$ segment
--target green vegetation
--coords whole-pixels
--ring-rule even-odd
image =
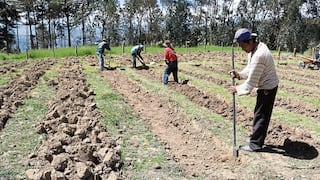
[[[53,57],[62,58],[72,56],[79,56],[96,55],[96,46],[79,46],[81,47],[62,48],[52,49],[48,49],[30,50],[26,52],[22,53],[12,54],[0,53],[0,61],[3,60],[24,60],[28,58],[29,59],[41,59]],[[208,51],[231,51],[231,47],[209,46],[199,46],[195,47],[191,47],[189,48],[181,47],[176,47],[176,51],[179,52],[185,52]],[[113,54],[115,55],[130,54],[130,51],[133,46],[128,46],[124,47],[118,46],[116,47],[111,47],[111,51],[110,52],[106,50],[104,54]],[[150,53],[162,53],[163,51],[163,47],[157,46],[146,46],[145,48],[145,52]]]
[[[13,60],[17,61],[18,60],[25,60],[26,58],[25,54],[24,53],[20,53],[10,54],[0,52],[0,62],[4,60]]]
[[[4,60],[12,60],[19,61],[29,59],[40,59],[56,57],[57,58],[63,58],[71,56],[79,56],[96,55],[96,45],[91,46],[83,46],[66,48],[48,49],[30,50],[26,52],[9,54],[0,52],[0,62]],[[212,45],[208,46],[200,45],[201,46],[185,47],[174,47],[178,53],[192,52],[211,51],[230,52],[233,48],[229,46],[216,46]],[[126,54],[130,56],[130,51],[133,46],[114,46],[116,47],[111,47],[111,51],[105,51],[105,54],[120,55]],[[163,46],[145,46],[144,53],[163,53]],[[239,47],[235,47],[233,51],[240,51]],[[273,51],[273,53],[277,53],[277,51]],[[287,52],[282,52],[285,53]]]

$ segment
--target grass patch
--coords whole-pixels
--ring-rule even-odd
[[[14,60],[15,61],[21,61],[26,59],[26,54],[24,53],[15,53],[9,54],[0,52],[0,62],[3,61],[10,61]]]
[[[0,53],[0,60],[13,60],[36,59],[53,58],[51,57],[62,58],[72,56],[77,56],[96,55],[96,51],[97,45],[93,45],[89,46],[83,46],[69,47],[53,49],[36,49],[30,50],[26,52],[12,54]],[[211,46],[205,46],[187,47],[189,48],[183,47],[174,47],[178,53],[190,52],[205,51],[231,51],[231,47],[227,47],[217,46],[209,45]],[[129,46],[111,46],[111,52],[107,51],[106,53],[116,55],[130,54],[131,48],[134,46]],[[145,46],[144,53],[163,53],[163,47],[159,46]],[[236,50],[240,50],[237,47]]]
[[[0,76],[0,86],[1,86],[9,82],[15,77],[19,74],[21,74],[24,70],[24,69],[28,68],[26,65],[25,67],[17,69],[15,70],[17,71],[12,72],[14,71],[10,71]]]

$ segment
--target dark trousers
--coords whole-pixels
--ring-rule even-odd
[[[176,61],[170,61],[167,65],[166,69],[164,70],[163,77],[163,83],[166,84],[168,83],[169,76],[172,72],[173,74],[174,81],[178,83],[178,62]]]
[[[132,67],[135,68],[136,68],[136,63],[137,55],[136,54],[132,54]]]
[[[257,93],[256,105],[254,110],[253,127],[253,131],[252,135],[250,139],[250,144],[249,146],[254,150],[261,149],[264,144],[265,139],[266,137],[269,124],[271,117],[278,86],[271,90],[258,90]]]
[[[97,53],[99,60],[99,68],[102,72],[104,69],[104,54],[101,52],[97,52]]]

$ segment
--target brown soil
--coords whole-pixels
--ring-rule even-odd
[[[238,157],[233,156],[232,137],[232,102],[221,95],[212,93],[195,86],[191,81],[185,84],[171,82],[163,88],[184,96],[198,107],[222,118],[230,127],[225,127],[218,122],[207,119],[200,115],[192,119],[183,107],[173,100],[169,101],[158,93],[151,91],[143,85],[142,80],[135,80],[127,75],[130,73],[161,84],[161,75],[164,68],[162,60],[162,54],[144,54],[146,62],[156,62],[149,68],[143,68],[135,70],[129,69],[131,56],[112,57],[112,61],[117,65],[115,70],[104,71],[99,73],[113,90],[122,96],[124,100],[147,125],[155,138],[159,141],[166,151],[167,160],[174,160],[183,171],[186,179],[317,179],[320,174],[318,150],[320,149],[320,144],[318,132],[313,132],[302,126],[296,125],[290,125],[278,119],[272,118],[263,152],[251,153],[240,151]],[[49,103],[49,109],[44,120],[36,126],[36,131],[43,134],[44,138],[34,154],[29,155],[31,169],[27,170],[26,174],[29,179],[128,179],[134,176],[132,171],[122,169],[123,163],[130,165],[126,160],[121,161],[121,143],[118,137],[112,137],[101,122],[102,117],[93,99],[94,93],[90,88],[83,74],[80,60],[76,58],[69,58],[62,62],[59,73],[57,82],[50,82],[56,88],[56,94]],[[4,128],[10,117],[26,98],[31,89],[35,86],[38,78],[56,62],[52,60],[45,60],[34,63],[19,76],[15,77],[7,84],[0,87],[0,129]],[[203,71],[210,71],[220,74],[227,74],[229,67],[224,64],[230,59],[230,54],[226,53],[203,52],[179,54],[180,66],[196,68],[196,71],[185,68],[180,68],[180,72],[192,77],[201,79],[228,89],[230,82],[219,78],[202,74]],[[311,91],[314,87],[319,88],[320,72],[311,71],[316,75],[310,75],[304,71],[290,64],[285,67],[277,66],[279,78],[311,88],[306,89],[292,88],[280,85],[278,89],[303,97],[306,92],[308,97],[320,98],[317,92]],[[300,101],[299,98],[282,97],[278,96],[274,107],[318,121],[320,114],[319,108],[314,108],[307,102]],[[247,135],[251,133],[252,108],[237,103],[237,125],[243,129],[243,134]],[[245,65],[245,56],[237,51],[236,56],[239,60],[236,64],[240,67]],[[93,66],[98,67],[96,57],[92,56],[84,58]],[[6,72],[22,66],[2,64]],[[215,127],[226,135],[218,135],[209,127]],[[255,94],[251,93],[250,98],[254,98]],[[242,137],[237,137],[239,143]]]
[[[26,174],[29,179],[118,179],[121,166],[120,157],[120,148],[116,138],[112,137],[107,133],[106,129],[100,122],[101,117],[93,98],[94,93],[89,88],[84,77],[80,63],[77,59],[69,58],[63,62],[56,86],[57,91],[56,95],[49,104],[50,109],[46,116],[45,121],[39,124],[36,128],[38,133],[45,133],[45,138],[39,146],[36,153],[30,155],[31,160],[30,164],[33,168],[26,171]]]
[[[264,176],[264,171],[269,171],[268,175],[274,178],[287,179],[294,177],[305,177],[313,179],[319,175],[316,170],[310,174],[301,176],[299,171],[292,172],[292,169],[317,169],[320,167],[316,163],[311,163],[306,167],[296,167],[287,162],[286,157],[304,160],[311,160],[318,159],[319,139],[310,132],[300,127],[292,127],[285,123],[279,123],[279,121],[271,121],[266,142],[266,146],[263,153],[243,154],[238,158],[232,157],[232,153],[230,147],[221,139],[216,138],[206,127],[214,126],[214,123],[204,119],[192,120],[188,119],[186,113],[180,108],[173,108],[171,104],[163,100],[156,94],[151,93],[147,90],[137,81],[132,81],[120,71],[112,72],[108,71],[103,73],[105,78],[119,94],[120,93],[139,115],[144,120],[149,124],[150,129],[163,144],[169,149],[168,154],[177,161],[189,176],[198,176],[205,177],[209,179],[250,179],[253,177],[258,177],[259,173],[252,176],[252,169],[259,167],[263,170],[260,175]],[[218,95],[207,93],[197,87],[192,86],[192,82],[185,85],[170,83],[168,87],[184,95],[189,99],[200,106],[210,109],[212,112],[220,115],[226,119],[232,120],[231,102]],[[296,100],[278,97],[274,105],[295,113],[318,119],[320,113],[317,108],[312,108],[309,104]],[[198,65],[199,69],[199,73],[191,72],[182,68],[180,71],[192,76],[212,82],[227,88],[229,83],[223,80],[201,75],[201,68],[205,69],[209,69],[218,73],[226,73],[229,71],[225,68],[217,70],[219,66],[215,68],[209,67],[202,67]],[[238,104],[237,109],[237,124],[247,129],[249,135],[251,131],[252,110]],[[136,71],[148,79],[152,79],[161,82],[162,64],[147,70]],[[162,59],[157,55],[152,55],[145,59]],[[201,59],[201,53],[189,58],[192,59]],[[131,63],[119,60],[122,67]],[[215,57],[222,58],[226,54],[215,54]],[[292,81],[291,77],[285,80]],[[300,92],[298,89],[293,92]],[[148,103],[148,108],[144,107]],[[283,72],[280,72],[282,78]],[[309,82],[303,85],[309,85]],[[300,82],[296,80],[292,82]],[[284,91],[288,90],[284,87]],[[160,63],[160,61],[154,61]]]
[[[45,60],[41,61],[35,61],[30,67],[25,70],[18,76],[14,78],[8,83],[0,87],[0,130],[4,128],[5,125],[11,114],[15,112],[15,111],[22,103],[27,97],[29,93],[36,85],[37,81],[50,67],[54,62],[53,60]],[[19,67],[26,65],[28,63],[22,63],[16,64],[14,63],[6,66],[2,66],[0,72],[15,71]]]

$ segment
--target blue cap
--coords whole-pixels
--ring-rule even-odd
[[[242,29],[238,29],[236,32],[234,37],[238,43],[241,42],[251,39],[250,38],[257,35],[255,33],[251,33],[248,29],[244,28],[240,28]]]

